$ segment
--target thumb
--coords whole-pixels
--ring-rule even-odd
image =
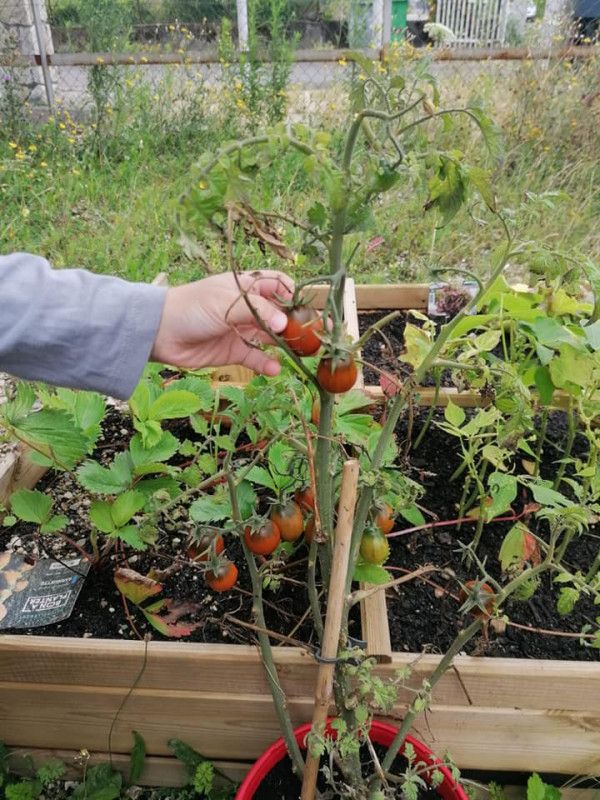
[[[228,323],[235,326],[250,325],[259,326],[256,320],[255,314],[257,314],[261,321],[274,333],[281,333],[285,328],[287,324],[287,317],[281,309],[269,300],[259,295],[253,294],[249,294],[244,297],[240,297],[230,310],[227,319]]]

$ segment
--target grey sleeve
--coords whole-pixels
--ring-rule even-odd
[[[69,387],[99,391],[122,399],[128,398],[134,390],[150,354],[160,321],[166,293],[165,288],[98,275],[80,269],[53,270],[45,259],[24,253],[17,253],[0,257],[0,369],[18,377]]]

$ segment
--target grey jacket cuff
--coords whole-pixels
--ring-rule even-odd
[[[0,257],[0,369],[19,377],[70,387],[97,391],[127,400],[135,388],[149,357],[160,322],[167,289],[95,274],[82,270],[53,270],[43,258],[21,253]]]

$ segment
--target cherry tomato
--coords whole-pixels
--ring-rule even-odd
[[[279,530],[282,540],[288,542],[292,542],[296,540],[301,536],[304,526],[304,520],[300,506],[294,500],[290,500],[283,505],[278,505],[274,507],[271,513],[270,518],[273,523]]]
[[[315,501],[313,492],[310,486],[307,486],[302,489],[295,492],[294,498],[296,503],[300,506],[302,510],[308,513],[314,511],[315,505]]]
[[[388,541],[379,530],[374,531],[368,530],[363,533],[360,546],[360,554],[365,561],[375,564],[383,564],[388,558],[390,549]]]
[[[335,367],[332,358],[322,358],[318,366],[316,377],[321,388],[333,394],[339,394],[349,391],[355,384],[357,377],[357,368],[354,359],[351,354],[346,354],[336,359]]]
[[[321,346],[321,340],[317,334],[323,330],[323,321],[313,309],[307,306],[299,306],[288,311],[288,321],[282,335],[289,347],[297,354],[301,356],[311,356],[317,353]]]
[[[392,508],[388,503],[382,502],[375,505],[375,512],[376,510],[374,521],[376,525],[383,534],[387,535],[393,530],[395,519]]]
[[[477,604],[469,610],[474,617],[488,617],[493,609],[495,592],[487,583],[474,580],[467,580],[461,590],[459,595],[461,602],[465,602],[470,597],[477,600]],[[476,592],[476,596],[472,597],[474,592]]]
[[[256,555],[270,555],[277,547],[280,544],[281,538],[279,527],[270,520],[264,520],[253,526],[246,527],[244,533],[244,540],[249,550]]]
[[[235,584],[238,577],[238,570],[236,566],[228,560],[223,560],[217,568],[215,572],[211,571],[207,571],[205,575],[206,582],[213,591],[220,592],[229,591]]]
[[[191,559],[195,561],[207,561],[209,556],[213,554],[212,546],[214,541],[214,554],[218,555],[223,552],[225,546],[224,541],[222,536],[213,531],[204,529],[206,530],[200,530],[198,534],[190,538],[190,542],[186,550],[186,555]]]

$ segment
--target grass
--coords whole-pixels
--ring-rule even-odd
[[[179,242],[176,220],[177,199],[193,180],[189,170],[197,157],[230,137],[242,124],[230,109],[236,106],[224,96],[222,108],[211,105],[202,87],[173,74],[159,90],[145,86],[141,77],[120,88],[114,107],[103,108],[95,123],[74,121],[65,111],[39,125],[30,118],[16,119],[24,110],[0,105],[5,122],[0,133],[0,188],[2,199],[1,252],[21,250],[43,254],[57,266],[78,266],[135,280],[149,280],[160,271],[167,271],[176,283],[226,268],[219,253],[208,244],[204,262],[187,258]],[[463,74],[458,79],[463,98],[475,98],[496,113],[505,136],[505,156],[494,177],[500,207],[508,208],[522,239],[549,246],[558,252],[582,253],[593,259],[600,259],[599,192],[600,99],[589,101],[600,74],[600,59],[583,63],[557,62],[549,68],[543,63],[525,62],[509,75],[481,70],[466,87]],[[427,280],[433,267],[464,265],[478,272],[500,233],[482,224],[476,207],[460,214],[447,228],[437,229],[438,219],[422,211],[427,188],[407,182],[379,208],[377,227],[364,233],[354,267],[357,278],[364,281]],[[311,203],[298,161],[291,156],[260,177],[268,201],[296,212]],[[478,135],[466,124],[454,143],[469,157],[482,150]],[[249,249],[243,261],[250,268],[266,262],[260,251]],[[455,91],[449,78],[441,83],[442,97]],[[376,235],[385,241],[369,253],[367,244]],[[522,268],[537,269],[534,257]],[[308,263],[299,272],[312,270]]]

